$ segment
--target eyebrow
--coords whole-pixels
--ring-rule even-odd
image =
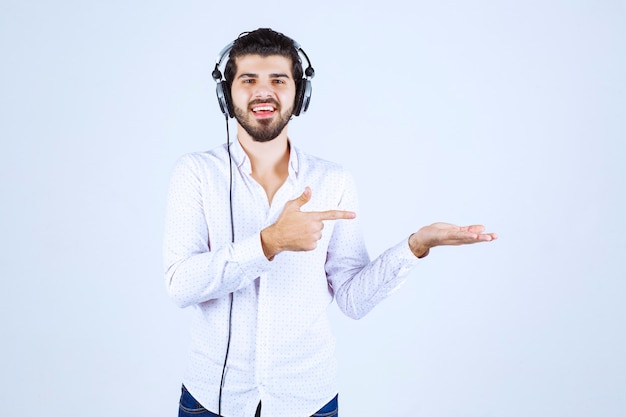
[[[237,78],[237,79],[246,78],[259,78],[259,75],[255,73],[241,73]],[[268,75],[271,78],[288,78],[289,80],[290,76],[288,74],[284,73],[272,73]]]

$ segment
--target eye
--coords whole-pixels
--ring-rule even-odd
[[[278,78],[276,79],[274,79],[273,82],[275,84],[286,84],[286,81],[284,79]]]
[[[246,78],[248,79],[243,79],[242,83],[243,82],[245,84],[250,84],[254,83],[255,80],[251,78]]]

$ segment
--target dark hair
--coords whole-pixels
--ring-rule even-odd
[[[224,74],[225,79],[230,87],[237,70],[236,63],[236,57],[253,54],[265,57],[272,55],[279,55],[291,59],[292,63],[292,75],[298,90],[300,87],[303,75],[302,63],[295,43],[292,39],[281,33],[268,28],[260,28],[250,32],[243,32],[233,43],[232,49],[229,54],[229,59],[225,65]]]

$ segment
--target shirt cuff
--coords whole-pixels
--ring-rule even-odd
[[[423,259],[417,258],[410,249],[407,238],[396,245],[390,248],[388,252],[395,260],[397,265],[397,270],[399,275],[403,275],[407,273]]]
[[[250,276],[256,278],[269,270],[271,263],[266,257],[263,251],[261,241],[260,234],[255,234],[236,243],[234,254],[234,260],[239,266],[246,276]]]
[[[418,258],[411,250],[409,244],[409,237],[399,243],[396,247],[398,251],[397,256],[402,259],[413,263],[413,265],[417,264],[422,258]]]

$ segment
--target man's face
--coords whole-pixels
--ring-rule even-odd
[[[245,55],[236,58],[237,70],[231,86],[231,94],[236,118],[239,123],[254,140],[261,142],[269,141],[277,137],[284,129],[289,121],[293,111],[296,88],[291,69],[292,64],[290,59],[279,55],[273,55],[265,57],[258,55]]]

